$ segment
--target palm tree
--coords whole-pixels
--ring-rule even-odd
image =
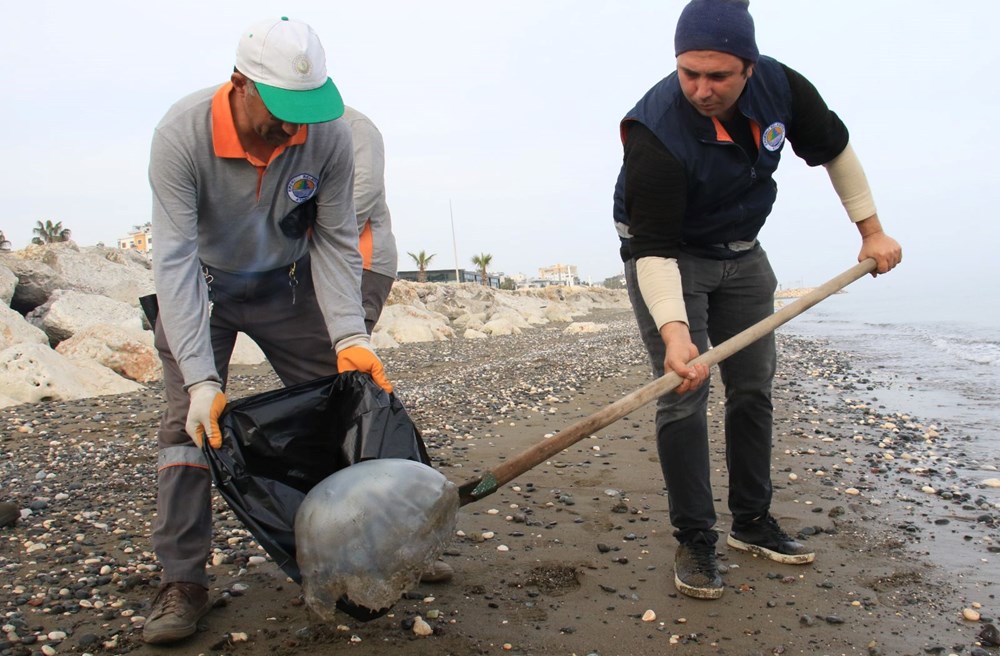
[[[409,252],[408,254],[415,262],[418,268],[417,282],[427,282],[427,276],[426,271],[430,262],[436,254],[427,255],[423,249],[416,254]]]
[[[11,249],[12,245],[10,241],[6,239],[6,237],[3,231],[0,231],[0,251],[8,251]]]
[[[48,219],[44,223],[40,220],[36,222],[36,226],[32,231],[36,236],[32,238],[32,243],[39,245],[57,242],[64,242],[70,240],[71,230],[67,228],[63,228],[61,221],[54,223]]]
[[[492,255],[490,254],[482,253],[471,258],[472,263],[477,266],[481,275],[481,284],[485,286],[489,284],[488,279],[487,269],[492,261]]]

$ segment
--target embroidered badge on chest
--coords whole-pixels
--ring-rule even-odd
[[[781,148],[785,138],[786,129],[784,124],[780,122],[774,122],[762,133],[762,145],[769,151],[776,151]]]
[[[302,173],[294,176],[290,179],[286,187],[286,191],[289,198],[296,203],[301,203],[311,198],[316,192],[318,188],[318,179],[307,173]]]

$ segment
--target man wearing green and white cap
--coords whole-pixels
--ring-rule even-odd
[[[159,309],[154,339],[163,364],[166,406],[158,432],[158,507],[151,541],[162,567],[161,585],[143,628],[146,643],[172,643],[195,633],[198,621],[210,608],[205,567],[212,541],[210,477],[201,447],[206,437],[213,448],[222,445],[218,419],[227,402],[223,392],[237,332],[244,332],[257,342],[285,386],[348,370],[367,372],[387,393],[393,390],[368,340],[360,294],[362,264],[352,192],[354,163],[350,126],[338,119],[345,110],[339,91],[327,74],[324,50],[315,32],[303,22],[282,18],[259,22],[243,32],[237,49],[235,70],[226,84],[193,93],[174,104],[156,128],[152,143],[149,176],[153,199],[154,274]]]

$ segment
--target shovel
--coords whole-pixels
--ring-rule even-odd
[[[588,436],[679,386],[683,380],[675,372],[670,372],[531,447],[497,467],[457,487],[437,471],[418,463],[393,458],[364,461],[331,475],[309,492],[296,517],[296,533],[307,603],[322,616],[331,617],[333,602],[343,596],[365,607],[386,609],[416,583],[423,568],[439,556],[452,536],[459,507],[483,499],[517,477]],[[875,269],[876,261],[868,258],[688,363],[714,366],[800,314]]]
[[[465,505],[488,496],[505,484],[579,441],[679,386],[682,382],[682,377],[671,371],[604,408],[572,424],[553,437],[536,444],[478,478],[466,482],[459,487],[460,505]],[[703,364],[710,367],[724,360],[863,276],[875,270],[876,262],[870,257],[769,316],[694,359],[687,364]]]

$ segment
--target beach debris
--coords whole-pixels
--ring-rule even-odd
[[[375,610],[390,607],[405,592],[415,587],[426,567],[441,555],[454,531],[458,502],[456,487],[434,468],[408,460],[388,458],[364,461],[340,470],[324,479],[310,490],[297,510],[295,522],[296,555],[301,572],[305,599],[310,608],[326,620],[336,619],[336,602],[344,595],[354,604]],[[363,523],[365,531],[353,530]]]

